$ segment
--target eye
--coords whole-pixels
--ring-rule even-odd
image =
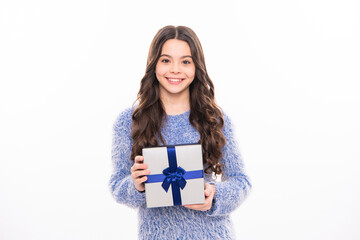
[[[161,62],[165,63],[169,63],[170,62],[169,59],[162,59]]]
[[[186,64],[190,64],[191,62],[187,60],[184,60],[183,63]]]

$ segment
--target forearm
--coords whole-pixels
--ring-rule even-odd
[[[140,192],[137,190],[135,188],[133,180],[130,175],[124,176],[116,176],[116,175],[111,178],[110,183],[110,189],[113,196],[117,202],[128,206],[134,208],[140,207],[140,206],[145,204],[145,194],[144,192]]]
[[[245,200],[249,193],[251,189],[251,185],[247,176],[240,173],[235,176],[230,177],[226,180],[222,182],[215,182],[215,188],[216,190],[215,195],[211,209],[206,212],[210,216],[217,216],[229,214],[241,205],[241,203]]]

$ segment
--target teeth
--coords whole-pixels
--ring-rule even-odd
[[[179,82],[183,80],[179,79],[172,79],[168,78],[168,80],[174,82]]]

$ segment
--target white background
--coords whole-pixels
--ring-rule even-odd
[[[249,197],[232,216],[238,239],[307,239],[360,239],[360,187],[360,99],[359,94],[360,68],[360,8],[356,0],[240,1],[144,1],[125,2],[110,0],[14,1],[6,0],[0,3],[0,219],[0,239],[62,239],[137,239],[137,220],[136,211],[116,203],[110,194],[108,184],[111,171],[111,138],[112,124],[119,113],[134,102],[145,69],[148,47],[157,30],[166,25],[187,25],[196,32],[203,45],[208,71],[216,87],[216,97],[219,104],[233,119],[238,140],[248,173],[252,179],[253,191]]]

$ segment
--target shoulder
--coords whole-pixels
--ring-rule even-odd
[[[114,131],[116,131],[122,129],[131,129],[132,121],[132,114],[134,109],[131,107],[125,109],[118,114],[113,125]]]

